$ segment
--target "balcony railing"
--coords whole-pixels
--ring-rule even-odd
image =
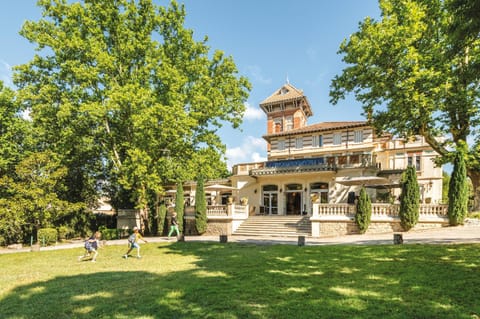
[[[269,161],[265,163],[264,167],[255,168],[250,170],[250,175],[256,176],[265,175],[270,175],[292,173],[319,172],[320,171],[335,171],[339,169],[348,168],[371,167],[375,166],[375,164],[371,154],[358,154],[354,155],[350,154],[329,156],[324,157],[283,160]]]
[[[341,204],[313,204],[319,208],[313,210],[313,217],[321,217],[346,216],[351,217],[355,215],[356,211],[356,205],[343,203]],[[372,203],[372,218],[380,219],[387,218],[398,218],[400,209],[400,204],[392,204]],[[423,218],[448,218],[448,205],[428,204],[420,204],[419,211],[419,215]]]

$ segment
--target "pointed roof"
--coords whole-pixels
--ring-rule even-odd
[[[284,101],[296,99],[300,99],[300,98],[304,97],[303,92],[303,91],[296,88],[292,85],[290,83],[286,83],[267,98],[259,104],[262,106],[263,105],[269,104],[276,103],[280,101]]]
[[[268,106],[275,105],[285,102],[297,101],[296,104],[299,108],[301,108],[307,117],[312,116],[313,114],[310,104],[307,98],[303,93],[303,91],[296,88],[288,82],[281,87],[277,90],[262,102],[260,103],[260,107],[265,113],[269,114]]]

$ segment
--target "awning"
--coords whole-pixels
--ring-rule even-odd
[[[219,191],[219,192],[223,191],[227,191],[236,190],[236,188],[229,186],[218,184],[212,184],[214,185],[207,186],[204,188],[205,190],[214,191]]]
[[[373,187],[374,186],[385,186],[392,185],[392,183],[389,179],[381,177],[375,176],[358,176],[354,177],[345,176],[341,177],[337,177],[334,182],[347,186],[353,186],[360,185]]]

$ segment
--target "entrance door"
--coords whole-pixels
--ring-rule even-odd
[[[301,209],[302,193],[300,192],[290,192],[292,191],[285,193],[286,205],[286,214],[289,215],[300,215],[301,213]]]
[[[267,215],[277,215],[278,213],[278,194],[275,190],[275,192],[270,192],[268,191],[263,193],[263,197],[264,213]]]

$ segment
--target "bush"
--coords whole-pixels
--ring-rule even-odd
[[[45,245],[51,245],[56,243],[57,241],[58,234],[56,229],[54,228],[42,228],[44,229],[39,229],[37,233],[37,240],[40,244]]]
[[[463,223],[468,211],[468,192],[467,175],[466,171],[464,154],[462,150],[460,150],[455,154],[454,165],[449,186],[449,191],[448,195],[449,199],[448,213],[450,225],[455,226]]]
[[[204,182],[202,177],[200,177],[197,182],[197,189],[195,195],[195,214],[196,230],[200,235],[206,232],[208,227],[207,222],[207,214],[206,216],[207,208],[205,199],[204,186]]]
[[[364,187],[362,187],[359,197],[357,205],[357,210],[355,216],[355,221],[359,228],[360,233],[362,234],[366,232],[369,226],[371,218],[371,200]]]
[[[158,226],[158,235],[162,235],[164,234],[165,224],[167,212],[167,208],[164,202],[162,202],[159,207]]]
[[[122,236],[124,231],[120,229],[111,229],[104,227],[106,226],[102,226],[98,228],[100,232],[103,240],[111,240],[120,239]]]
[[[178,227],[181,234],[185,231],[183,229],[184,223],[184,193],[183,186],[181,182],[180,181],[177,185],[177,192],[175,200],[175,210],[177,214]]]
[[[419,203],[420,199],[419,186],[417,180],[415,167],[409,166],[404,173],[402,177],[402,191],[400,197],[400,212],[399,212],[402,228],[407,231],[414,227],[418,223],[419,217]]]
[[[59,226],[57,232],[58,230],[58,236],[59,240],[61,240],[70,239],[74,237],[75,232],[72,228],[65,226]]]

